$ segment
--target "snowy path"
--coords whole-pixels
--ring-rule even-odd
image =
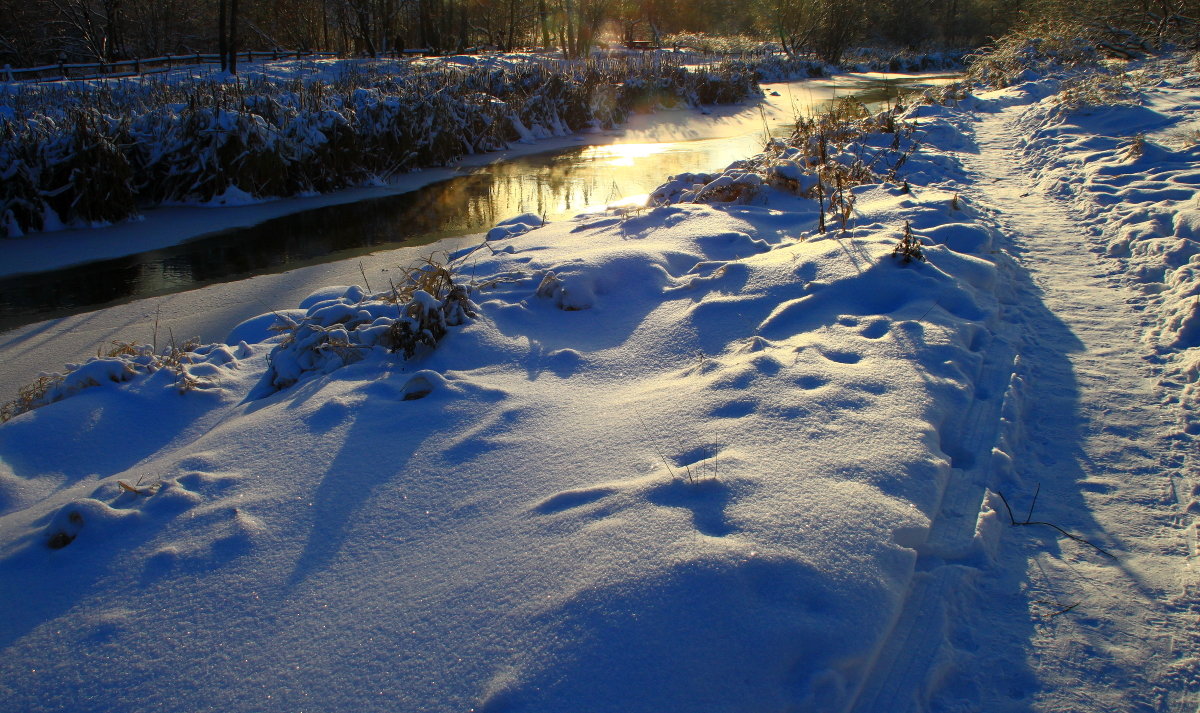
[[[991,211],[1007,237],[1013,292],[1004,301],[1002,336],[991,347],[993,367],[1014,350],[1017,355],[997,447],[1009,450],[979,464],[968,458],[945,497],[930,543],[971,536],[960,511],[980,502],[985,487],[1005,494],[1018,520],[1053,523],[1115,555],[1111,558],[1044,525],[1003,528],[994,560],[982,563],[971,555],[947,557],[926,550],[905,609],[859,697],[856,710],[1014,710],[1195,711],[1199,648],[1192,635],[1198,602],[1190,557],[1195,552],[1193,517],[1186,512],[1193,486],[1187,441],[1178,439],[1173,417],[1155,395],[1153,366],[1144,358],[1136,296],[1105,278],[1106,266],[1091,254],[1091,239],[1065,204],[1038,191],[1019,162],[1011,120],[1020,107],[978,116],[976,150],[962,157],[971,176],[964,200]],[[980,413],[1000,414],[987,372],[963,429],[984,437],[971,422]],[[1009,522],[998,497],[990,503]]]

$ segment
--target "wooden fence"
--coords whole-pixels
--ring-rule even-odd
[[[63,62],[35,67],[16,68],[6,65],[0,70],[0,81],[54,81],[128,77],[167,72],[174,68],[220,63],[219,54],[196,53],[185,55],[168,54],[160,57],[134,59],[100,63],[69,63]],[[246,62],[310,58],[320,59],[338,57],[338,53],[292,50],[246,51],[237,53],[239,63]],[[386,55],[395,58],[402,56],[424,55],[431,51],[425,49],[390,50]]]

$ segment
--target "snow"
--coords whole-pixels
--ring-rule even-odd
[[[71,369],[50,402],[0,426],[0,710],[721,710],[726,711],[1195,710],[1197,644],[1190,635],[1195,610],[1197,377],[1193,148],[1170,146],[1155,133],[1180,122],[1200,93],[1185,65],[1147,63],[1131,104],[1098,108],[1063,99],[1064,78],[1050,76],[908,113],[914,133],[873,134],[830,149],[824,176],[870,160],[877,177],[850,189],[848,220],[816,229],[830,186],[813,195],[811,159],[776,143],[719,173],[672,177],[645,209],[615,208],[552,221],[525,214],[500,223],[486,245],[457,245],[448,257],[470,301],[434,289],[354,285],[360,266],[322,266],[259,280],[262,315],[224,324],[225,343],[114,350]],[[384,335],[424,331],[432,338],[406,355]],[[919,239],[924,259],[901,260],[893,253],[905,234]],[[15,355],[45,338],[34,330],[0,347]],[[144,305],[114,309],[109,327],[154,310]]]

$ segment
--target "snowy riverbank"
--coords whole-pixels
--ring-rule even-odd
[[[728,64],[688,69],[667,55],[558,62],[522,55],[447,58],[396,62],[335,60],[283,62],[245,77],[218,75],[200,78],[181,74],[152,80],[71,82],[59,84],[0,84],[4,130],[0,135],[0,237],[11,237],[74,226],[104,225],[127,220],[146,208],[180,204],[240,204],[260,199],[312,194],[383,182],[395,175],[423,168],[450,165],[465,156],[500,150],[514,142],[566,136],[590,127],[611,128],[633,114],[664,106],[736,103],[760,93],[753,73]]]
[[[346,281],[230,328],[225,342],[156,358],[132,348],[82,366],[52,388],[67,398],[0,425],[0,698],[0,710],[190,709],[259,710],[942,710],[965,706],[991,710],[1195,708],[1191,669],[1199,651],[1184,635],[1198,594],[1193,580],[1196,407],[1195,236],[1185,234],[1196,157],[1147,133],[1136,156],[1124,150],[1129,120],[1105,112],[1134,111],[1155,127],[1180,126],[1200,94],[1191,65],[1149,65],[1136,106],[1100,110],[1062,101],[1063,79],[1046,77],[910,112],[894,133],[881,121],[868,134],[819,132],[710,176],[677,176],[656,194],[658,206],[547,223],[526,217],[493,234],[490,248],[458,251],[452,265],[474,304],[448,299],[446,336],[409,360],[390,350],[405,321],[434,309],[434,300],[396,288],[371,295]],[[1134,204],[1106,202],[1118,166]],[[905,237],[919,241],[923,260],[896,254]]]

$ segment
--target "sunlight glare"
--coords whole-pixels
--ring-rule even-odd
[[[638,143],[610,144],[590,147],[583,152],[582,157],[586,160],[594,160],[604,165],[623,166],[634,166],[636,160],[667,151],[671,144],[667,143],[654,142],[652,143]]]

